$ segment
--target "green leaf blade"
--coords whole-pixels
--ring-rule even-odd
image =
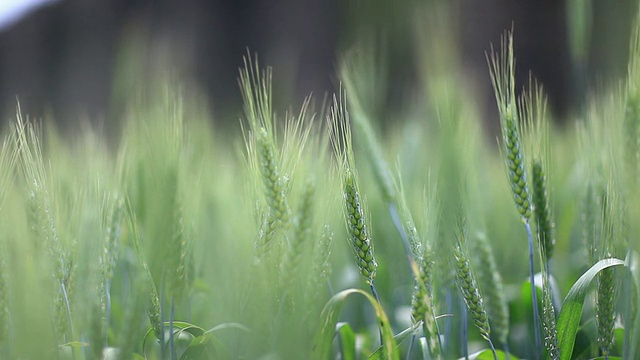
[[[560,350],[560,360],[570,360],[572,355],[577,331],[580,324],[585,297],[591,283],[598,273],[604,269],[614,266],[624,265],[626,263],[619,259],[612,258],[601,260],[595,264],[580,277],[574,284],[565,298],[557,323],[558,337],[558,343]]]
[[[376,317],[380,328],[384,345],[385,359],[399,360],[400,356],[387,315],[379,304],[372,295],[360,289],[348,289],[335,294],[327,303],[321,314],[320,329],[314,340],[312,350],[312,359],[330,359],[331,345],[334,337],[339,316],[346,299],[351,295],[355,294],[359,294],[365,297],[373,307],[376,313]]]

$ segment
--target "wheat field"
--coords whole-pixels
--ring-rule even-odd
[[[470,98],[452,53],[424,53],[439,75],[421,79],[415,97],[406,101],[406,110],[386,133],[378,127],[376,105],[387,89],[375,78],[380,62],[372,45],[357,48],[340,58],[337,93],[325,99],[314,97],[288,109],[273,109],[273,83],[279,77],[249,52],[238,74],[245,113],[234,130],[216,128],[205,103],[181,93],[179,84],[162,80],[128,105],[120,137],[110,142],[93,126],[83,126],[77,136],[69,137],[16,109],[16,115],[2,133],[0,161],[0,358],[15,359],[616,359],[640,359],[638,240],[640,207],[640,30],[636,27],[626,80],[615,89],[598,89],[570,125],[558,127],[547,108],[544,88],[533,79],[521,92],[514,80],[515,57],[510,32],[486,55],[496,95],[501,133],[497,142],[483,130],[482,113]]]

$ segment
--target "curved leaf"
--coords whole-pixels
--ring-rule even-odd
[[[177,321],[173,321],[173,327],[178,329],[174,331],[174,335],[180,336],[179,335],[183,332],[187,332],[195,337],[201,336],[205,332],[204,329],[203,329],[198,326],[185,322]],[[169,326],[169,322],[165,322],[165,326],[167,327]]]
[[[200,332],[202,329],[196,326],[185,326],[178,331],[178,336],[180,332],[186,331],[193,335],[193,339],[180,357],[180,360],[204,359],[221,358],[225,359],[233,357],[230,348],[213,335],[214,332],[229,329],[235,329],[242,330],[246,332],[250,332],[249,328],[239,323],[222,323],[206,331]],[[186,323],[179,323],[182,325],[186,325]],[[197,331],[200,335],[195,335]]]
[[[174,335],[179,336],[181,333],[186,332],[190,334],[195,338],[197,338],[205,334],[205,330],[200,327],[187,322],[178,321],[174,321],[173,324],[174,331]],[[155,338],[155,332],[152,326],[145,334],[143,338],[142,347],[143,354],[146,354],[146,343],[149,336],[153,334]],[[169,328],[169,322],[164,322],[164,328]]]
[[[331,346],[340,313],[346,299],[353,294],[359,294],[365,297],[374,308],[384,343],[385,353],[385,358],[400,360],[400,355],[396,348],[396,344],[390,324],[387,315],[371,294],[359,289],[348,289],[335,294],[327,303],[322,311],[320,324],[320,330],[315,337],[312,349],[312,355],[314,359],[326,359],[330,358]]]
[[[237,329],[242,330],[246,332],[251,332],[249,328],[239,323],[222,323],[204,332],[207,334],[227,329]]]
[[[577,331],[580,324],[586,293],[592,281],[601,270],[614,266],[623,265],[626,263],[619,259],[612,258],[601,260],[595,264],[580,277],[574,284],[565,298],[557,323],[558,339],[558,343],[560,350],[560,360],[566,360],[571,359]]]
[[[70,348],[79,348],[88,347],[89,345],[89,344],[84,342],[78,341],[72,341],[67,343],[59,345],[59,348],[69,347]]]
[[[180,357],[180,360],[211,359],[227,359],[232,358],[232,354],[227,346],[210,333],[204,333],[204,334],[193,339]]]
[[[468,360],[495,360],[493,353],[491,349],[484,349],[473,354],[469,355]],[[496,350],[497,359],[502,360],[518,360],[518,358],[511,354],[507,354],[500,350]],[[464,357],[460,359],[465,359]]]
[[[403,342],[408,336],[413,334],[421,325],[422,327],[422,322],[420,321],[399,333],[394,336],[397,346]],[[368,360],[372,360],[381,359],[384,352],[384,346],[380,346],[371,356],[369,356]]]

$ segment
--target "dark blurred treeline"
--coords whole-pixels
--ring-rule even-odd
[[[0,34],[0,113],[5,121],[15,110],[16,96],[20,101],[23,111],[37,117],[49,115],[70,129],[80,117],[109,122],[120,117],[123,103],[132,96],[132,89],[141,87],[161,70],[167,76],[186,81],[186,92],[203,93],[219,118],[237,119],[241,105],[236,77],[248,48],[259,55],[260,63],[274,66],[277,99],[289,104],[310,93],[321,94],[335,90],[337,55],[360,41],[382,41],[387,55],[391,105],[401,102],[392,94],[404,94],[413,87],[417,71],[415,51],[416,14],[428,14],[429,6],[447,4],[451,23],[456,29],[459,49],[465,71],[484,95],[485,112],[492,113],[492,101],[485,55],[490,43],[497,44],[504,29],[514,28],[519,80],[524,83],[529,71],[544,84],[554,111],[561,118],[577,107],[590,85],[614,83],[625,71],[629,35],[637,0],[519,0],[460,0],[447,2],[406,0],[391,1],[377,0],[190,0],[174,1],[116,0],[63,0],[41,8]]]

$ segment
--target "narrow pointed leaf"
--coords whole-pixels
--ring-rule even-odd
[[[625,265],[623,260],[612,258],[601,260],[595,264],[580,277],[574,284],[565,298],[557,323],[558,337],[558,343],[560,350],[560,356],[561,360],[570,360],[572,355],[576,336],[580,322],[586,294],[592,281],[601,270],[614,266]]]
[[[394,338],[398,346],[408,337],[414,333],[421,325],[422,327],[422,322],[418,322],[410,327],[395,335]],[[383,359],[384,347],[380,346],[368,359],[371,360]]]
[[[495,360],[493,353],[490,349],[484,349],[480,351],[473,354],[469,355],[468,360]],[[509,359],[514,360],[518,360],[518,358],[511,354],[507,354],[500,350],[496,350],[497,358],[499,360],[507,360]],[[465,359],[464,357],[460,359]]]
[[[335,333],[336,326],[343,305],[346,299],[353,294],[359,294],[365,297],[374,308],[384,344],[385,351],[384,358],[398,360],[400,359],[400,355],[397,349],[393,334],[387,315],[371,294],[359,289],[348,289],[335,294],[327,303],[321,314],[320,329],[314,340],[312,351],[312,357],[315,359],[326,359],[330,358],[331,346]]]

